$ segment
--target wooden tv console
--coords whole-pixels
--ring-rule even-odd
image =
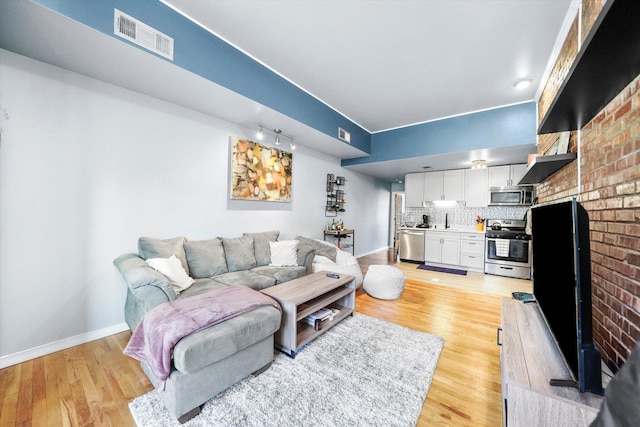
[[[513,299],[502,299],[502,321],[501,334],[498,338],[501,349],[501,372],[503,407],[503,425],[508,427],[527,426],[588,426],[596,416],[602,403],[602,396],[589,393],[580,393],[576,388],[551,386],[548,380],[572,378],[536,303],[526,303]]]

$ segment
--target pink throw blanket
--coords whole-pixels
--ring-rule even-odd
[[[246,286],[236,285],[217,289],[192,297],[187,297],[158,305],[144,315],[129,341],[123,353],[146,363],[158,381],[163,382],[168,378],[171,370],[171,362],[174,346],[182,338],[202,329],[255,309],[261,306],[272,305],[280,310],[279,304],[271,298]]]

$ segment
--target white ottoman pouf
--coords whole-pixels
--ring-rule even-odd
[[[401,270],[395,267],[387,265],[370,265],[364,279],[363,289],[371,296],[375,298],[389,300],[398,299],[403,291],[405,284],[405,277]]]

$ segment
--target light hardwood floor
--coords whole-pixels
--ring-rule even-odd
[[[463,276],[418,270],[415,264],[395,262],[391,251],[383,251],[358,259],[364,272],[373,264],[394,264],[404,272],[408,280],[401,298],[394,301],[377,300],[358,290],[355,310],[408,327],[443,337],[445,342],[432,383],[418,422],[418,426],[497,426],[501,424],[499,348],[496,344],[496,329],[500,323],[500,298],[510,296],[513,291],[531,292],[531,282],[473,273]],[[131,333],[124,332],[0,370],[0,426],[134,426],[128,407],[128,402],[153,388],[136,361],[122,354]]]

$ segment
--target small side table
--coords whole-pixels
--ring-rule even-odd
[[[354,249],[355,247],[355,232],[353,229],[335,230],[328,230],[324,229],[324,240],[327,241],[327,236],[331,236],[337,240],[336,245],[340,248],[351,246],[352,255],[355,255]],[[344,239],[349,239],[347,238],[351,238],[351,243],[343,244],[339,243]]]

